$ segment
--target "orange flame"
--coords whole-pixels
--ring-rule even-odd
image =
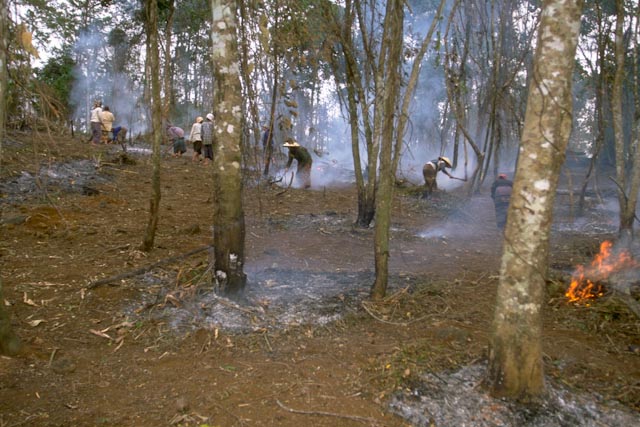
[[[565,295],[570,302],[582,302],[600,297],[604,294],[604,288],[599,282],[608,278],[611,274],[627,268],[637,267],[639,263],[635,261],[629,251],[625,250],[620,251],[616,256],[612,255],[612,242],[608,241],[603,241],[600,246],[600,251],[588,267],[579,265],[573,274],[571,283]]]

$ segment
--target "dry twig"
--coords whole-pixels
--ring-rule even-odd
[[[372,425],[379,425],[378,421],[372,418],[357,416],[334,413],[321,411],[312,411],[298,410],[290,408],[284,405],[278,400],[275,402],[285,411],[297,414],[311,415],[328,416],[340,418],[347,419],[364,423],[368,423]]]

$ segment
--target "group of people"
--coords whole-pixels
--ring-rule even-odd
[[[491,197],[494,203],[497,229],[503,230],[506,224],[507,218],[507,214],[513,185],[512,181],[508,179],[506,174],[500,173],[492,184],[491,189]],[[436,159],[426,163],[423,168],[423,175],[425,183],[425,188],[424,197],[428,199],[437,188],[436,176],[438,172],[442,172],[451,179],[455,178],[446,170],[452,168],[452,164],[449,158],[441,156]]]
[[[213,161],[214,116],[210,112],[205,118],[198,116],[192,126],[188,137],[193,146],[193,154],[192,158],[194,162],[204,161],[205,166]],[[296,160],[297,168],[295,176],[297,186],[306,189],[311,187],[311,178],[312,158],[308,150],[289,136],[282,145],[288,149],[288,160],[285,167],[285,174]],[[110,111],[108,106],[102,107],[101,102],[96,102],[91,114],[92,143],[97,144],[102,141],[104,132],[113,134],[111,141],[115,141],[117,137],[122,131],[126,134],[126,128],[122,127],[113,128],[115,117]],[[506,223],[506,218],[513,184],[505,174],[499,174],[491,188],[491,196],[494,202],[497,227],[502,230]],[[423,175],[425,183],[424,197],[429,198],[437,188],[437,172],[442,172],[451,179],[456,178],[447,171],[453,167],[451,160],[443,155],[428,162],[423,167]],[[166,130],[168,139],[173,146],[173,157],[180,157],[187,152],[184,129],[168,123]],[[272,138],[268,126],[263,126],[262,144],[265,151]]]
[[[113,143],[119,141],[123,143],[126,139],[127,128],[123,126],[118,126],[114,127],[115,117],[108,105],[103,107],[101,101],[95,101],[92,109],[90,113],[90,118],[91,132],[92,134],[90,142],[95,145]]]
[[[191,127],[188,139],[193,144],[193,152],[192,161],[197,162],[204,161],[205,166],[213,161],[213,146],[214,124],[214,117],[212,113],[206,114],[206,119],[200,116],[197,117]],[[166,128],[168,139],[173,148],[173,157],[181,157],[187,150],[185,140],[185,133],[183,129],[169,123]]]

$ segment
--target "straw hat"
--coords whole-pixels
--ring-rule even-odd
[[[300,147],[300,144],[293,139],[292,138],[288,138],[283,145],[285,147],[291,148],[294,147]]]
[[[202,123],[203,121],[203,117],[199,116],[196,119],[196,123]]]
[[[442,161],[450,168],[452,168],[452,164],[451,160],[447,157],[442,156],[438,158]]]

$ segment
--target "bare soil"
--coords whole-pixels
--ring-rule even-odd
[[[389,403],[394,396],[417,389],[424,373],[442,374],[485,362],[501,254],[501,235],[495,227],[493,207],[487,191],[468,199],[461,190],[439,191],[432,200],[421,200],[418,187],[397,188],[391,237],[391,279],[388,299],[375,304],[365,298],[373,277],[373,230],[353,228],[357,205],[354,185],[303,190],[246,182],[244,198],[247,229],[248,300],[240,303],[216,296],[210,287],[208,251],[169,261],[211,243],[213,209],[211,169],[185,158],[163,158],[161,216],[153,252],[139,251],[147,223],[151,183],[150,157],[130,152],[125,163],[119,146],[92,146],[79,138],[30,133],[10,134],[4,144],[0,196],[0,258],[5,304],[24,349],[17,357],[0,357],[0,426],[348,426],[367,425],[406,426],[412,423],[392,412]],[[605,297],[588,305],[568,304],[563,295],[574,265],[589,263],[602,241],[613,237],[605,215],[582,221],[603,232],[586,232],[584,228],[556,227],[552,238],[551,267],[545,311],[544,364],[549,381],[575,391],[593,394],[598,401],[614,403],[638,415],[640,406],[640,321],[618,299]],[[95,281],[159,263],[156,268],[99,286]],[[573,216],[570,209],[558,209],[559,223],[572,224]],[[94,169],[91,177],[77,170]],[[559,197],[565,208],[570,199]]]

